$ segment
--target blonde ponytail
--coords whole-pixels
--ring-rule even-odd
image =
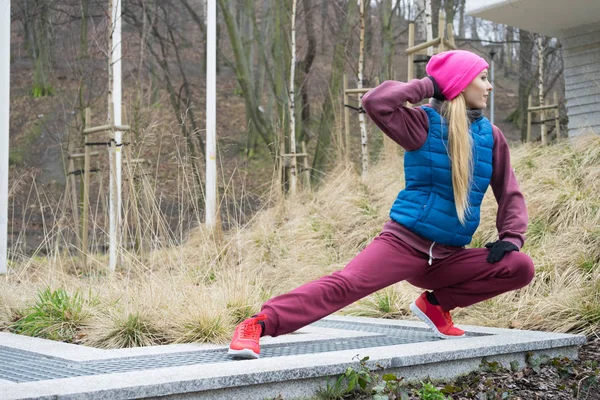
[[[462,94],[450,101],[445,102],[443,109],[443,113],[448,125],[448,153],[451,161],[452,183],[456,209],[460,223],[464,226],[470,205],[469,200],[469,196],[472,180],[473,167],[472,140],[469,130],[469,123],[467,115],[467,109],[465,100]]]

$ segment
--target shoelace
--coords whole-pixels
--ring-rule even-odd
[[[242,323],[240,330],[240,334],[241,338],[249,338],[247,337],[253,338],[256,336],[260,336],[262,328],[258,322],[263,321],[267,319],[265,315],[259,315],[248,320]]]
[[[260,334],[260,330],[261,328],[259,324],[255,321],[250,321],[252,322],[245,323],[241,326],[240,333],[240,337],[245,338],[252,338],[256,336],[258,334]]]

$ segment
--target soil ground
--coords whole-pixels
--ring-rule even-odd
[[[451,399],[547,399],[564,400],[577,399],[600,400],[600,370],[599,366],[600,358],[600,337],[588,338],[588,343],[580,349],[578,360],[561,359],[545,360],[531,360],[528,366],[524,370],[516,372],[500,369],[493,365],[486,365],[482,371],[469,375],[456,381],[453,386],[459,391],[450,395]]]
[[[529,359],[527,367],[519,371],[513,371],[503,368],[496,363],[484,364],[480,370],[458,378],[450,382],[432,382],[432,390],[423,393],[423,384],[403,385],[400,379],[400,389],[386,392],[380,391],[379,395],[387,395],[389,399],[415,400],[419,399],[436,400],[450,399],[455,400],[473,399],[478,400],[502,400],[506,399],[519,400],[600,400],[600,336],[589,337],[587,343],[580,348],[578,360],[562,359]],[[376,394],[355,392],[337,397],[324,395],[316,398],[320,399],[374,399],[381,400],[387,398]]]

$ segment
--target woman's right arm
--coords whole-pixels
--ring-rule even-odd
[[[407,101],[414,104],[434,95],[434,87],[432,81],[428,78],[414,79],[407,83],[395,81],[387,81],[366,93],[361,99],[363,108],[376,125],[389,137],[408,151],[417,150],[425,143],[428,132],[428,120],[426,112],[419,107],[412,108],[404,106]]]

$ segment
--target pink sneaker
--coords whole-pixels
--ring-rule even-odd
[[[460,337],[464,336],[465,332],[459,328],[455,327],[449,312],[443,310],[441,306],[431,304],[427,298],[427,292],[423,292],[410,306],[411,311],[420,319],[431,327],[438,336],[443,339]]]
[[[268,316],[261,314],[255,317],[249,318],[240,323],[236,328],[231,342],[229,347],[228,354],[235,358],[256,359],[260,357],[260,349],[259,340],[261,335],[262,329],[261,325],[257,322],[266,320]]]

